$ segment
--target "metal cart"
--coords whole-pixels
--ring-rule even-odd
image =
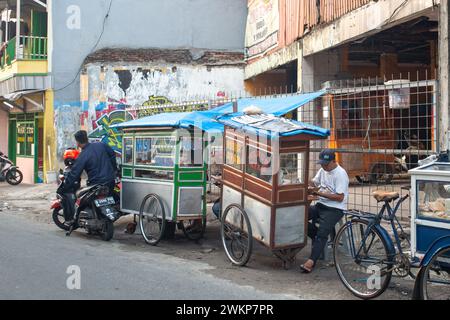
[[[416,280],[416,295],[424,299],[450,299],[450,163],[442,163],[437,162],[408,171],[411,175],[411,242],[412,256],[420,260],[420,269]]]
[[[207,166],[203,158],[203,150],[206,144],[201,130],[185,129],[179,128],[176,124],[178,118],[185,115],[181,113],[171,113],[149,117],[127,122],[120,125],[124,132],[123,139],[121,207],[122,212],[135,215],[139,217],[139,226],[143,237],[148,244],[155,245],[164,237],[172,237],[177,227],[181,228],[188,238],[194,240],[201,238],[204,234],[206,223],[206,176]]]

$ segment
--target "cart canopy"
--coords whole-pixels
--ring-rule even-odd
[[[265,114],[253,115],[230,114],[222,116],[219,121],[225,125],[258,135],[263,135],[271,137],[280,136],[309,135],[319,138],[325,138],[330,135],[330,131],[317,126],[301,122]]]
[[[325,90],[312,93],[304,94],[299,94],[287,97],[263,98],[243,98],[237,100],[237,113],[233,114],[233,103],[231,102],[216,108],[207,111],[163,113],[150,116],[135,120],[125,122],[112,126],[118,128],[139,128],[162,127],[187,128],[197,127],[204,131],[211,132],[224,132],[224,124],[222,120],[226,120],[228,115],[234,117],[243,115],[243,110],[248,107],[252,106],[260,108],[264,113],[280,117],[304,105],[325,94]],[[303,124],[305,127],[310,125]],[[226,118],[221,120],[222,116]]]

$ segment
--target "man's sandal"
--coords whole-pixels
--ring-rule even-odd
[[[300,265],[301,272],[304,273],[311,273],[313,270],[313,268],[309,269],[311,268],[304,267],[306,266],[302,264],[303,265]]]

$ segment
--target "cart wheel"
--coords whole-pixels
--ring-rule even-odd
[[[148,244],[153,245],[157,245],[161,239],[166,225],[165,214],[164,208],[162,202],[158,196],[154,194],[148,194],[144,199],[141,204],[139,216],[139,222],[140,230],[144,239]]]
[[[206,227],[206,217],[204,217],[200,220],[201,219],[188,220],[184,220],[180,222],[180,226],[183,232],[188,239],[196,241],[202,238],[204,234]]]
[[[422,275],[415,280],[419,282],[419,290],[420,298],[424,300],[450,300],[450,246],[441,250],[436,254],[433,257],[428,265],[422,269],[420,273]]]
[[[248,216],[245,211],[240,205],[232,204],[226,208],[222,216],[221,233],[222,242],[226,253],[229,259],[234,265],[243,266],[248,262],[252,252],[252,230]]]

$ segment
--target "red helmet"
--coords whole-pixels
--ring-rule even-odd
[[[68,160],[69,159],[73,160],[77,159],[80,153],[81,152],[76,149],[66,149],[63,156],[64,160]]]

